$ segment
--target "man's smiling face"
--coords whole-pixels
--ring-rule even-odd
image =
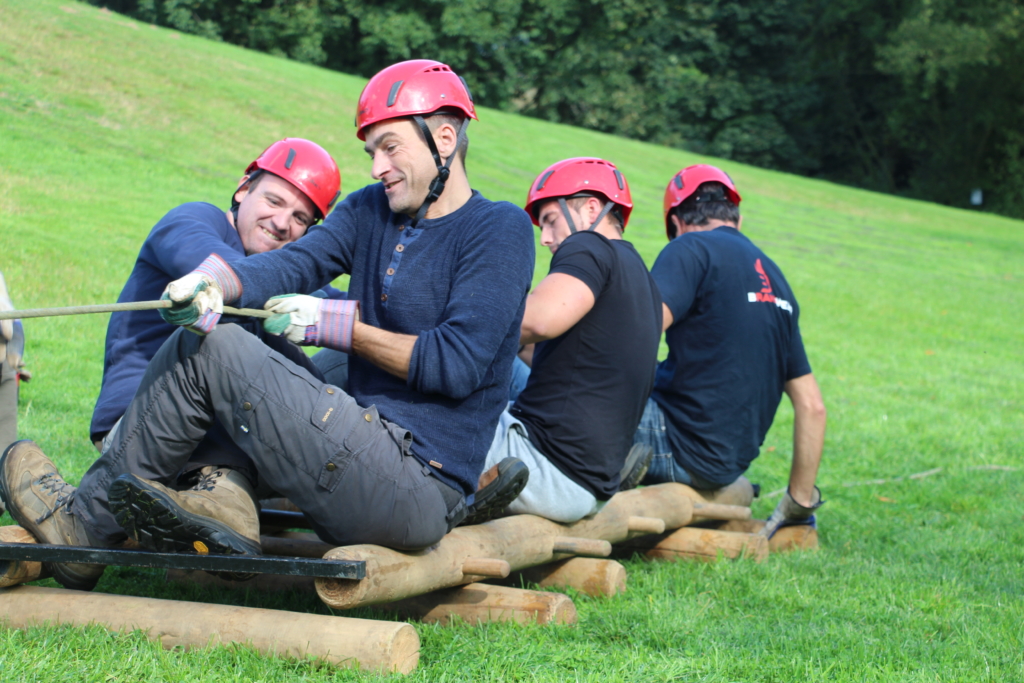
[[[237,191],[235,197],[239,204],[236,228],[247,256],[277,249],[302,237],[310,225],[315,221],[316,211],[315,207],[305,194],[289,182],[273,174],[264,172],[256,180]]]
[[[414,216],[426,198],[431,183],[437,175],[437,168],[432,156],[416,125],[410,119],[389,119],[367,127],[365,150],[372,160],[371,176],[382,182],[392,213]]]

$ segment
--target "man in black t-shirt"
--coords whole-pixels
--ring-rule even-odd
[[[663,322],[670,356],[658,366],[655,387],[634,441],[653,446],[655,455],[644,483],[681,482],[711,494],[731,485],[750,487],[742,475],[757,456],[784,392],[791,398],[795,412],[793,457],[787,493],[762,532],[769,537],[783,524],[813,523],[813,511],[822,503],[815,483],[824,441],[826,410],[805,353],[799,329],[799,307],[780,269],[740,232],[739,195],[730,177],[718,168],[699,164],[682,170],[670,182],[665,195],[665,220],[670,242],[658,258],[651,272],[663,299]]]
[[[512,455],[529,466],[529,480],[523,492],[506,508],[509,513],[536,514],[565,524],[594,513],[618,490],[635,431],[652,387],[661,327],[661,300],[644,262],[631,244],[621,239],[632,205],[626,180],[612,163],[595,158],[574,158],[555,163],[537,178],[531,188],[526,209],[541,230],[541,243],[553,252],[549,274],[528,297],[519,341],[525,345],[536,344],[529,379],[511,407],[502,415],[485,465],[486,469]]]

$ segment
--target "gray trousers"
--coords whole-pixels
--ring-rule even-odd
[[[236,325],[227,324],[202,337],[180,329],[162,347],[150,363],[140,387],[107,448],[82,479],[71,510],[102,542],[115,543],[126,537],[108,509],[107,488],[115,478],[126,472],[169,485],[185,464],[216,418],[255,465],[258,475],[305,512],[321,539],[339,545],[370,543],[400,549],[420,549],[436,543],[463,514],[463,495],[439,481],[411,454],[412,434],[380,418],[375,407],[363,408],[341,389],[322,382]]]

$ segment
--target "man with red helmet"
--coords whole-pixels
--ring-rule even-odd
[[[161,311],[165,319],[200,334],[178,331],[160,348],[107,448],[74,491],[35,444],[20,441],[0,458],[0,487],[14,516],[51,543],[117,544],[129,533],[149,549],[190,551],[199,546],[214,554],[260,553],[257,511],[251,494],[253,486],[264,480],[304,511],[319,536],[336,544],[373,543],[401,549],[424,548],[438,541],[467,514],[498,418],[505,405],[535,255],[528,217],[515,205],[489,201],[470,188],[461,156],[466,146],[466,121],[477,117],[466,84],[443,63],[415,59],[388,67],[371,79],[360,97],[356,123],[378,183],[352,193],[305,238],[274,251],[232,261],[214,253],[189,274],[169,284],[164,294],[175,306]],[[225,303],[274,311],[264,328],[298,342],[351,353],[347,391],[332,385],[232,324],[216,326]],[[187,492],[167,488],[216,419],[256,465],[250,477],[205,477]],[[334,301],[301,295],[346,272],[351,275],[347,301]],[[80,569],[75,576],[64,566],[57,580],[88,585]]]
[[[682,482],[724,502],[749,504],[754,489],[742,475],[758,454],[784,392],[791,398],[795,412],[793,457],[788,490],[762,533],[770,537],[781,525],[814,522],[813,512],[822,502],[815,482],[824,443],[826,411],[801,340],[798,304],[780,269],[740,231],[739,194],[731,178],[717,167],[695,164],[682,170],[671,179],[665,193],[664,212],[669,245],[661,252],[651,272],[663,297],[663,324],[670,356],[658,366],[656,383],[635,440],[653,446],[655,454],[644,483]]]
[[[541,231],[541,243],[553,252],[549,273],[528,297],[519,342],[525,345],[536,344],[528,381],[501,419],[485,465],[492,466],[512,456],[527,464],[530,478],[521,494],[507,506],[507,512],[539,515],[564,524],[594,513],[621,488],[632,470],[642,471],[646,464],[639,456],[651,450],[637,447],[629,460],[633,437],[652,387],[661,329],[661,298],[643,260],[631,244],[622,238],[633,205],[625,176],[610,162],[595,158],[571,158],[556,163],[539,175],[531,186],[525,208]],[[473,521],[502,512],[496,504]]]

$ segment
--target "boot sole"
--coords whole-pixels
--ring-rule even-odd
[[[520,495],[527,485],[529,477],[529,468],[522,462],[517,460],[503,471],[500,464],[497,478],[492,484],[497,492],[492,497],[482,500],[477,500],[461,526],[480,524],[499,517],[510,504]]]
[[[43,563],[44,573],[49,572],[57,582],[66,588],[76,590],[91,591],[97,584],[105,569],[104,565],[73,564],[61,563]],[[12,450],[20,443],[27,440],[19,440],[7,447],[0,458],[0,494],[7,505],[7,510],[19,525],[31,533],[33,537],[44,542],[49,542],[42,533],[33,519],[25,515],[15,503],[11,501],[8,484],[6,477],[6,465],[7,459]],[[85,572],[76,571],[74,567],[90,568]]]
[[[158,552],[258,555],[262,554],[260,545],[243,536],[219,521],[203,516],[190,513],[182,508],[163,492],[128,474],[116,478],[108,490],[109,504],[118,524],[144,548]]]

